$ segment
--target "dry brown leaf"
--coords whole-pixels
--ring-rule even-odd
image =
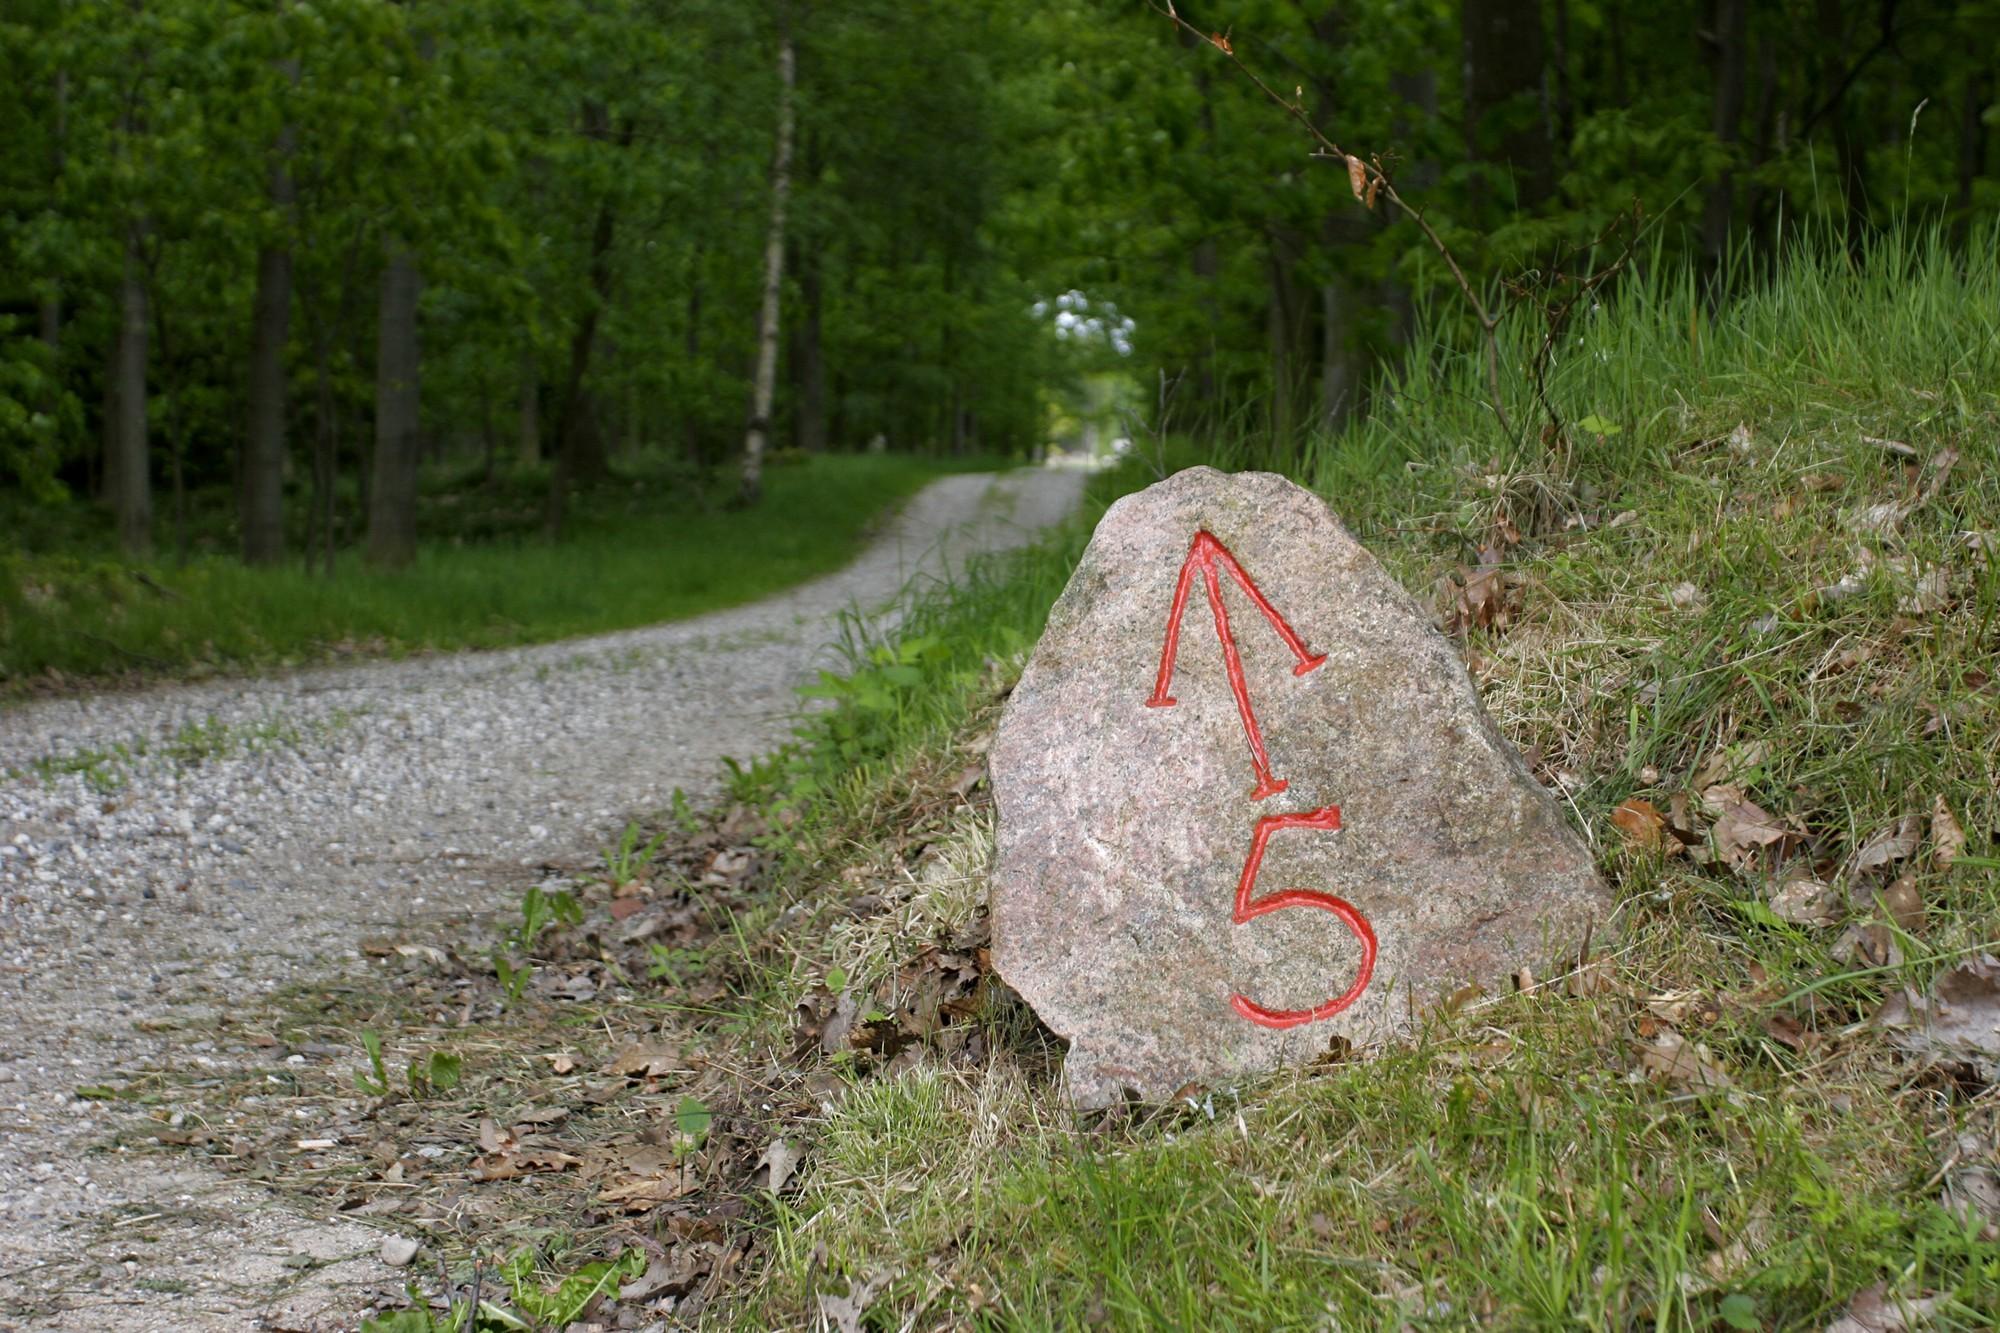
[[[1847,873],[1857,877],[1909,858],[1915,854],[1920,842],[1921,823],[1916,815],[1902,817],[1896,824],[1879,830],[1867,840],[1850,861]]]
[[[1367,202],[1367,175],[1365,164],[1356,156],[1351,154],[1346,156],[1345,162],[1352,192],[1357,201]]]
[[[1661,1030],[1642,1051],[1640,1067],[1647,1077],[1687,1091],[1715,1091],[1730,1088],[1731,1081],[1705,1046],[1688,1041],[1677,1032]]]
[[[1885,1284],[1878,1283],[1852,1297],[1844,1314],[1826,1327],[1825,1333],[1912,1333],[1928,1324],[1939,1302],[1935,1297],[1916,1299],[1889,1296]]]
[[[600,1195],[600,1202],[617,1206],[628,1212],[643,1212],[685,1196],[699,1188],[699,1178],[693,1171],[674,1170],[661,1175],[632,1177],[605,1188]]]
[[[476,1157],[471,1165],[472,1179],[483,1182],[508,1179],[531,1174],[560,1172],[582,1164],[580,1158],[552,1149],[531,1149],[503,1152],[496,1155]]]
[[[1932,864],[1939,870],[1948,870],[1963,852],[1967,843],[1966,836],[1943,797],[1935,798],[1930,824],[1930,838],[1932,846]]]
[[[2000,959],[1983,953],[1936,977],[1928,997],[1909,988],[1889,997],[1873,1019],[1877,1025],[1892,1030],[1892,1041],[1906,1053],[1922,1059],[1971,1064],[1987,1082],[2000,1082]]]
[[[1705,790],[1719,785],[1736,783],[1764,765],[1770,757],[1771,745],[1767,740],[1757,739],[1724,746],[1710,753],[1696,769],[1690,779],[1690,785],[1697,790]],[[1743,798],[1739,787],[1735,799]]]
[[[1792,829],[1754,803],[1746,799],[1736,801],[1723,807],[1710,831],[1718,854],[1733,864],[1745,864],[1760,850],[1782,841],[1793,834]]]
[[[782,1192],[803,1157],[803,1153],[784,1139],[780,1138],[772,1141],[760,1156],[750,1178],[752,1186],[776,1193]]]
[[[624,1049],[604,1070],[608,1074],[633,1078],[656,1078],[665,1077],[684,1069],[678,1048],[668,1043],[655,1042],[635,1044]]]
[[[1989,1243],[2000,1239],[2000,1112],[1996,1112],[1992,1133],[1962,1131],[1956,1136],[1943,1164],[1943,1191],[1941,1202],[1947,1210],[1968,1220],[1982,1223],[1981,1239]]]
[[[1925,919],[1925,908],[1922,897],[1912,876],[1904,874],[1891,883],[1882,893],[1882,905],[1890,920],[1902,930],[1915,934],[1922,926]]]
[[[822,1319],[837,1333],[862,1333],[862,1320],[878,1294],[891,1278],[887,1273],[850,1281],[848,1293],[840,1297],[824,1293],[817,1295],[817,1303]]]
[[[1611,814],[1611,821],[1627,846],[1648,849],[1659,849],[1665,840],[1666,820],[1650,802],[1634,797],[1622,802]]]
[[[1837,921],[1841,910],[1841,895],[1831,886],[1817,879],[1801,878],[1788,881],[1778,887],[1769,904],[1774,914],[1781,920],[1791,924],[1818,927],[1830,926]]]
[[[1672,606],[1680,610],[1700,610],[1707,604],[1706,595],[1693,583],[1684,581],[1674,586],[1668,593],[1668,599]]]

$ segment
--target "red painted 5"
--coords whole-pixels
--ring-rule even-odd
[[[1274,775],[1250,698],[1240,656],[1223,600],[1217,566],[1227,571],[1270,624],[1296,659],[1294,675],[1304,675],[1326,662],[1325,654],[1313,655],[1226,547],[1207,530],[1198,530],[1178,575],[1154,689],[1146,704],[1156,708],[1174,707],[1178,701],[1170,695],[1184,613],[1196,570],[1202,574],[1230,686],[1250,750],[1256,779],[1251,799],[1260,800],[1286,790],[1288,783]],[[1328,894],[1291,887],[1259,898],[1252,895],[1269,839],[1277,831],[1299,828],[1333,833],[1341,827],[1339,807],[1329,806],[1311,812],[1265,816],[1256,821],[1251,849],[1240,878],[1234,905],[1234,922],[1241,926],[1263,915],[1289,908],[1314,908],[1332,913],[1344,923],[1363,948],[1354,983],[1342,994],[1310,1009],[1279,1010],[1260,1005],[1239,993],[1231,996],[1231,1007],[1245,1019],[1269,1028],[1284,1029],[1331,1017],[1353,1004],[1369,985],[1377,954],[1377,939],[1365,916],[1345,900]]]
[[[1340,829],[1340,810],[1331,806],[1307,813],[1264,816],[1255,825],[1252,847],[1240,878],[1235,901],[1234,920],[1239,926],[1268,913],[1296,907],[1312,907],[1332,913],[1348,927],[1362,947],[1362,955],[1354,981],[1343,994],[1309,1009],[1279,1010],[1260,1005],[1239,993],[1231,996],[1232,1007],[1243,1017],[1268,1028],[1284,1029],[1331,1017],[1353,1004],[1365,990],[1371,978],[1377,952],[1377,937],[1361,912],[1340,897],[1292,887],[1256,899],[1252,894],[1270,836],[1277,831],[1299,828],[1331,832]]]
[[[1198,530],[1181,568],[1172,603],[1155,688],[1146,706],[1160,708],[1174,706],[1178,701],[1169,694],[1177,655],[1182,618],[1195,571],[1201,570],[1233,696],[1251,752],[1257,782],[1251,798],[1260,800],[1287,789],[1287,782],[1274,776],[1249,696],[1238,647],[1232,634],[1216,568],[1221,563],[1265,617],[1297,659],[1293,674],[1302,676],[1327,661],[1325,655],[1313,655],[1224,545],[1205,530]]]

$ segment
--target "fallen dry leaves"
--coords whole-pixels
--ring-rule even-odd
[[[1924,1061],[1970,1065],[1986,1083],[2000,1082],[2000,960],[1984,952],[1938,975],[1927,995],[1907,987],[1891,995],[1874,1016],[1875,1025],[1888,1031],[1892,1043],[1909,1055]]]

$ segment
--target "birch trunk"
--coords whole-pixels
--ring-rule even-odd
[[[772,170],[772,206],[765,253],[765,274],[751,415],[746,432],[739,497],[744,504],[755,504],[761,496],[763,463],[769,437],[778,348],[787,196],[789,191],[793,132],[793,96],[795,81],[795,61],[792,37],[788,27],[782,38],[779,53],[780,88],[777,133]]]

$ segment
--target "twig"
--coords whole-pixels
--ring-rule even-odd
[[[1403,199],[1377,157],[1368,161],[1346,151],[1320,129],[1298,100],[1284,98],[1243,62],[1225,36],[1205,33],[1178,15],[1171,0],[1146,0],[1148,7],[1171,21],[1178,29],[1215,48],[1270,101],[1296,120],[1318,146],[1315,156],[1334,158],[1346,165],[1358,199],[1370,209],[1379,196],[1412,221],[1443,261],[1478,324],[1484,345],[1490,405],[1503,432],[1512,438],[1514,432],[1504,406],[1500,374],[1500,357],[1497,330],[1503,314],[1491,313],[1446,243],[1419,209]]]

